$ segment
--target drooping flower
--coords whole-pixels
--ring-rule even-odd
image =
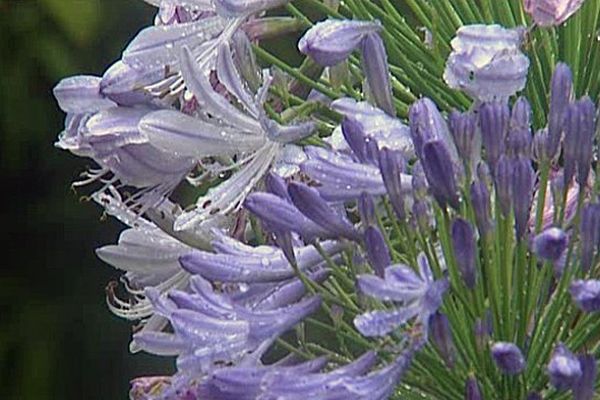
[[[491,348],[491,352],[494,360],[499,369],[504,373],[511,375],[515,375],[520,373],[525,369],[526,363],[521,351],[514,343],[504,342],[496,342]]]
[[[508,29],[497,25],[467,25],[458,29],[455,38],[451,41],[453,51],[448,59],[444,75],[444,81],[452,88],[464,91],[472,97],[481,101],[499,100],[508,98],[524,88],[529,66],[529,59],[520,50],[523,34],[523,28]]]
[[[400,306],[391,310],[379,310],[367,312],[356,317],[354,323],[358,330],[365,336],[385,336],[415,317],[419,323],[426,327],[429,323],[429,317],[438,310],[442,302],[442,298],[449,285],[445,278],[434,280],[432,273],[425,255],[421,253],[418,258],[419,272],[418,276],[409,266],[399,264],[386,267],[383,278],[370,275],[358,275],[357,280],[358,289],[364,294],[381,300],[397,302]]]

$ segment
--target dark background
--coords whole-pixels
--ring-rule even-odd
[[[69,186],[91,162],[55,148],[53,144],[62,128],[64,116],[52,98],[51,89],[62,77],[75,74],[99,74],[120,56],[121,51],[138,30],[152,22],[155,10],[141,0],[0,0],[0,247],[2,254],[0,272],[0,399],[126,399],[130,379],[136,376],[171,373],[173,366],[171,359],[128,353],[131,324],[112,315],[105,306],[104,291],[106,283],[118,277],[119,272],[95,258],[93,250],[101,245],[115,242],[122,227],[112,219],[101,221],[101,210],[93,203],[80,201],[85,188],[75,194]]]

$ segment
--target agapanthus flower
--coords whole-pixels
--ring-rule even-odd
[[[354,324],[363,335],[370,336],[382,336],[388,334],[415,317],[420,324],[428,326],[430,316],[435,313],[440,306],[445,292],[448,288],[448,281],[443,278],[435,281],[425,254],[420,254],[418,258],[419,274],[415,273],[412,268],[406,265],[393,265],[386,268],[383,278],[371,275],[361,275],[357,277],[357,285],[362,294],[382,300],[396,302],[401,306],[391,310],[380,310],[370,311],[355,318]]]
[[[468,25],[458,29],[456,36],[452,41],[453,52],[448,59],[444,76],[445,81],[450,87],[462,90],[474,98],[481,101],[488,101],[496,99],[506,99],[524,88],[530,61],[521,51],[520,48],[524,32],[522,28],[509,29],[496,25]]]

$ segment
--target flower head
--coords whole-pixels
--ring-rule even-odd
[[[525,360],[521,351],[515,344],[507,342],[495,342],[491,349],[492,355],[495,362],[499,369],[503,372],[510,375],[515,375],[520,373],[524,370],[526,365]]]

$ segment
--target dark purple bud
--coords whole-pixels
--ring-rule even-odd
[[[563,230],[553,227],[545,230],[533,238],[532,243],[532,249],[536,256],[544,260],[552,262],[557,262],[564,252],[567,246],[568,239],[566,234]]]
[[[424,144],[422,151],[422,163],[429,186],[434,196],[442,208],[449,205],[456,209],[460,206],[459,202],[458,191],[455,175],[455,168],[446,147],[444,143],[439,140],[434,140]]]
[[[508,133],[510,114],[509,106],[504,102],[492,102],[490,103],[484,103],[479,110],[480,126],[483,146],[485,150],[485,158],[492,171],[495,172],[497,162],[504,151],[504,143]]]
[[[573,387],[576,382],[581,378],[582,372],[580,363],[576,356],[563,344],[559,343],[554,350],[547,368],[547,370],[551,384],[559,390],[565,390]]]
[[[466,285],[469,289],[473,289],[476,282],[476,238],[472,227],[467,221],[461,218],[456,218],[452,224],[451,233],[452,244],[456,261],[462,277]]]
[[[437,311],[429,318],[429,334],[433,343],[449,368],[453,368],[455,361],[456,353],[449,321],[446,315],[438,311]]]
[[[298,43],[298,48],[301,53],[308,55],[312,58],[319,64],[323,66],[333,66],[344,60],[359,46],[363,39],[367,34],[379,31],[382,26],[376,22],[340,20],[327,20],[318,23],[308,30]]]
[[[532,202],[535,179],[535,173],[531,165],[531,161],[527,158],[519,157],[512,164],[512,201],[515,217],[515,230],[517,238],[522,238],[527,229],[530,216],[530,207]]]
[[[479,232],[482,237],[488,236],[492,228],[490,194],[487,186],[483,181],[479,180],[472,183],[470,189],[471,201],[475,215],[476,222]]]
[[[476,378],[472,376],[467,379],[467,380],[465,388],[465,400],[482,400],[483,398]]]
[[[372,32],[365,35],[361,43],[362,57],[362,68],[371,93],[375,101],[376,105],[390,115],[395,117],[395,110],[392,100],[392,93],[385,46],[378,32]]]
[[[276,195],[281,198],[287,200],[291,202],[291,200],[287,191],[287,185],[282,177],[270,171],[265,178],[265,186],[267,190],[271,193]]]
[[[512,180],[513,166],[511,160],[504,156],[502,156],[499,160],[497,164],[494,179],[495,177],[495,185],[497,200],[503,215],[506,217],[509,213],[511,208],[512,190]]]
[[[334,232],[343,237],[353,240],[360,240],[360,236],[354,226],[345,218],[333,210],[319,194],[317,190],[301,183],[292,182],[288,186],[288,192],[295,206],[307,217],[318,225],[329,231]]]
[[[564,114],[573,97],[573,83],[571,70],[565,63],[558,63],[552,76],[549,113],[548,118],[548,132],[549,138],[546,153],[546,158],[553,159],[557,152],[562,135],[563,127]]]
[[[372,196],[365,192],[361,194],[358,203],[358,208],[361,219],[363,226],[367,227],[373,225],[377,225],[377,220],[375,212],[375,205]]]
[[[450,128],[458,154],[465,165],[470,165],[476,158],[481,149],[480,137],[478,137],[477,116],[473,113],[461,113],[453,109],[449,116],[449,124]]]
[[[422,161],[422,150],[425,143],[429,141],[439,140],[446,146],[452,160],[456,163],[460,162],[453,140],[446,122],[435,104],[429,98],[423,98],[413,104],[410,109],[409,113],[410,131],[416,154]]]
[[[574,280],[571,284],[569,290],[574,301],[580,309],[586,312],[595,312],[600,311],[600,280],[590,279],[592,280]]]
[[[391,264],[391,260],[389,250],[382,233],[376,226],[369,226],[365,231],[364,238],[367,257],[373,269],[379,277],[383,277],[384,275],[385,268]]]
[[[412,207],[412,215],[416,226],[424,232],[425,232],[432,226],[431,210],[429,202],[425,199],[416,199]]]
[[[578,357],[582,372],[581,376],[575,384],[573,388],[573,394],[574,400],[591,400],[594,398],[596,383],[597,370],[596,361],[594,355],[589,353],[581,355]]]
[[[398,219],[403,220],[406,218],[405,206],[401,175],[404,171],[405,160],[400,151],[391,150],[387,148],[383,148],[379,153],[379,166],[385,187],[390,201]]]
[[[588,271],[592,264],[595,253],[597,248],[600,243],[600,204],[596,203],[588,203],[583,208],[581,216],[580,229],[580,244],[581,258],[580,262],[583,272]]]
[[[515,344],[507,342],[496,342],[491,349],[492,356],[498,368],[505,374],[514,375],[521,373],[526,368],[526,362],[520,349]]]

